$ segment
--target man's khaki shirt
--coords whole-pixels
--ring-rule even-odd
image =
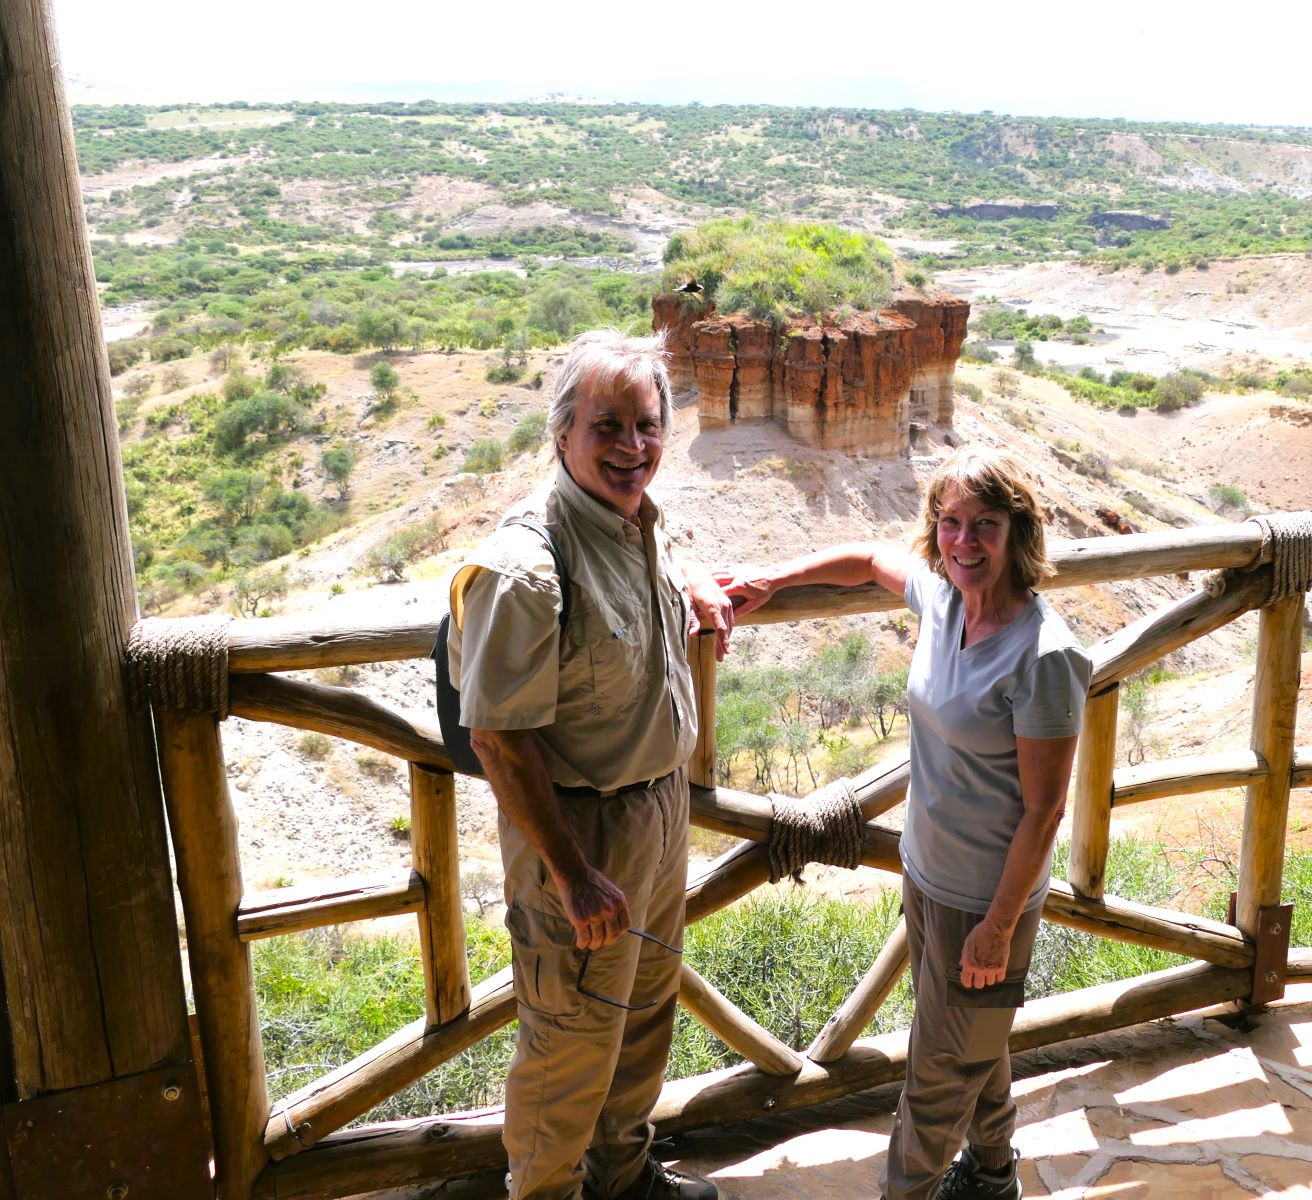
[[[542,538],[524,526],[500,526],[466,561],[451,584],[450,677],[461,693],[461,723],[470,728],[536,731],[550,777],[563,786],[590,786],[603,791],[667,774],[687,762],[696,742],[696,713],[686,643],[690,600],[686,583],[673,559],[659,508],[644,494],[637,527],[591,498],[559,464],[554,482],[508,514],[532,516],[550,529],[567,566],[572,592],[568,627],[560,629],[561,593],[554,564]]]

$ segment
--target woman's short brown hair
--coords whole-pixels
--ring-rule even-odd
[[[912,544],[913,552],[919,553],[936,573],[945,578],[947,574],[937,543],[937,527],[944,496],[949,488],[954,488],[963,496],[977,499],[990,507],[1007,512],[1010,518],[1009,550],[1014,577],[1018,586],[1028,589],[1055,572],[1047,556],[1042,513],[1036,496],[1022,468],[1010,457],[984,446],[966,446],[959,449],[939,467],[927,488],[922,515],[922,525]]]

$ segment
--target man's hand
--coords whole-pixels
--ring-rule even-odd
[[[584,950],[597,950],[616,942],[632,924],[624,893],[599,871],[584,863],[582,873],[571,877],[556,877],[555,882],[567,916],[575,928],[578,948]]]
[[[961,956],[961,982],[965,988],[980,988],[1002,982],[1006,974],[1011,936],[985,920],[975,925],[964,941]]]
[[[716,637],[716,661],[723,661],[728,651],[729,641],[734,622],[735,612],[733,602],[710,573],[697,568],[690,569],[685,567],[685,577],[688,583],[693,610],[689,615],[688,635],[692,636],[704,625],[708,625]]]
[[[765,568],[743,565],[715,569],[712,573],[713,580],[733,602],[735,615],[741,616],[751,612],[765,604],[775,593],[775,583]]]

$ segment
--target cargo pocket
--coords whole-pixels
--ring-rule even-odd
[[[1000,1056],[1014,1022],[1016,1010],[1024,1004],[1025,974],[1009,975],[999,983],[980,988],[966,988],[960,981],[960,966],[945,976],[945,1002],[948,1008],[973,1011],[960,1014],[968,1023],[962,1051],[962,1061],[967,1063],[990,1061]]]
[[[512,940],[514,953],[513,987],[517,1002],[527,1008],[548,1018],[569,1018],[577,1016],[582,1008],[582,998],[577,990],[576,983],[582,952],[577,949],[575,929],[567,919],[524,906],[515,901],[507,911],[505,923]]]

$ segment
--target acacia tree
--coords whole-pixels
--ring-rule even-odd
[[[349,479],[355,464],[355,453],[350,446],[335,446],[322,452],[320,463],[321,471],[325,478],[337,485],[339,501],[347,499],[349,492]]]

